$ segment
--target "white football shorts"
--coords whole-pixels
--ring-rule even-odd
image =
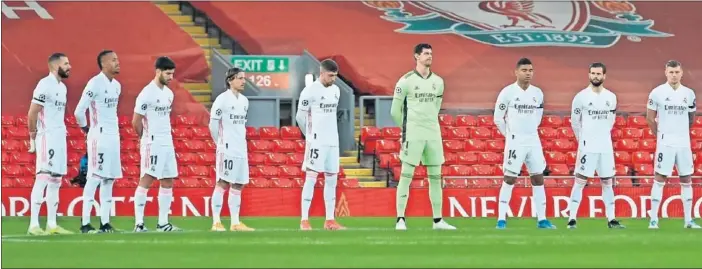
[[[67,174],[67,138],[65,132],[49,132],[47,133],[37,134],[35,139],[36,159],[36,172],[48,172],[52,174],[65,175]]]
[[[659,144],[656,149],[656,153],[654,157],[654,169],[656,173],[666,176],[672,176],[673,166],[675,165],[678,171],[678,175],[685,176],[692,175],[694,171],[694,164],[692,152],[690,147],[672,147]]]
[[[120,151],[120,139],[119,135],[89,134],[87,142],[88,164],[88,170],[87,175],[92,175],[94,174],[103,178],[112,179],[123,178],[122,171]]]
[[[333,173],[335,174],[339,172],[340,161],[339,146],[317,146],[308,142],[305,149],[305,155],[302,167],[302,171],[311,170],[320,173]]]
[[[593,178],[596,170],[598,176],[601,178],[612,178],[615,174],[615,164],[614,153],[591,153],[583,152],[579,151],[578,154],[575,165],[575,173],[584,176],[588,178]]]
[[[158,179],[163,179],[176,178],[178,175],[178,168],[174,146],[170,145],[161,145],[151,143],[147,144],[142,144],[140,151],[141,153],[141,178],[146,174],[150,175]]]
[[[504,175],[511,176],[518,176],[521,171],[522,165],[525,164],[530,175],[535,175],[542,174],[546,168],[546,163],[542,148],[539,144],[532,146],[514,146],[506,147],[504,151],[503,163]]]
[[[217,180],[221,179],[227,182],[235,184],[249,184],[249,171],[248,158],[236,157],[227,154],[219,151],[216,155],[216,176]]]

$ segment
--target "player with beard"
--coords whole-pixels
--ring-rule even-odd
[[[83,193],[82,224],[80,229],[82,233],[94,233],[95,229],[90,224],[90,217],[96,190],[100,185],[100,211],[101,225],[98,232],[110,233],[115,231],[109,222],[113,201],[112,192],[114,180],[122,177],[120,154],[120,142],[117,109],[119,99],[121,92],[121,84],[114,78],[120,71],[119,61],[116,53],[109,50],[103,50],[97,57],[97,63],[101,72],[88,81],[74,113],[79,125],[87,133],[88,139],[87,145],[88,151],[88,167],[87,178]],[[89,110],[90,118],[90,126],[88,127],[86,117],[86,110]]]
[[[615,205],[613,187],[613,178],[615,174],[615,162],[611,131],[615,122],[617,102],[617,98],[615,94],[602,86],[606,78],[606,66],[600,62],[589,65],[589,87],[580,91],[573,99],[571,113],[571,122],[573,131],[578,142],[578,152],[575,175],[575,182],[572,188],[569,207],[570,217],[567,226],[570,230],[576,228],[577,215],[582,196],[583,189],[587,183],[587,179],[594,177],[596,171],[598,176],[601,180],[602,196],[605,206],[605,214],[607,218],[609,228],[626,228],[615,219]]]
[[[53,53],[48,60],[50,74],[40,80],[34,90],[28,114],[28,127],[30,139],[36,141],[36,178],[30,196],[31,204],[30,208],[31,214],[28,234],[33,235],[56,234],[70,234],[73,233],[57,225],[56,219],[59,200],[59,192],[62,177],[67,173],[67,129],[65,123],[65,115],[67,92],[66,86],[62,81],[70,76],[71,66],[67,56],[61,53]],[[46,190],[47,216],[47,222],[46,231],[42,230],[39,223],[39,212]]]
[[[168,216],[173,198],[173,181],[178,175],[176,156],[171,131],[170,116],[173,102],[174,94],[167,86],[173,78],[176,66],[170,58],[163,56],[157,59],[155,65],[155,78],[141,91],[136,100],[132,125],[140,138],[141,166],[141,177],[134,196],[135,214],[135,232],[146,232],[144,221],[144,210],[147,199],[147,192],[154,179],[159,180],[160,184],[158,199],[159,214],[156,230],[162,232],[180,231],[181,229],[171,224],[168,220]]]

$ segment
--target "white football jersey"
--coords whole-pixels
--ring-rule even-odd
[[[516,83],[509,85],[502,89],[498,96],[494,112],[494,121],[500,131],[506,138],[507,143],[513,143],[520,146],[529,146],[540,145],[538,133],[538,127],[542,119],[544,104],[544,96],[542,90],[536,86],[530,85],[525,91]]]
[[[141,91],[136,100],[134,112],[144,116],[142,121],[143,125],[143,132],[141,140],[142,143],[155,143],[165,145],[173,145],[171,129],[170,113],[171,113],[174,94],[167,86],[160,88],[152,81]]]
[[[90,132],[96,132],[99,134],[118,135],[119,131],[117,109],[120,93],[121,95],[121,84],[114,78],[110,81],[104,73],[101,72],[89,80],[84,90],[76,109],[75,113],[79,126],[86,126],[85,111],[88,108],[90,117]]]
[[[614,124],[616,115],[617,99],[615,93],[603,88],[601,92],[597,93],[588,87],[577,94],[573,99],[571,113],[571,125],[578,141],[578,145],[579,151],[590,153],[609,153],[613,152],[613,146],[611,136],[611,131]]]
[[[340,90],[335,84],[325,88],[319,80],[318,80],[303,89],[300,96],[297,113],[307,113],[307,125],[303,128],[307,142],[314,145],[325,146],[339,146],[339,138],[337,124],[337,110],[340,94]]]
[[[689,124],[690,126],[689,113],[696,112],[696,96],[693,90],[680,84],[679,89],[675,90],[667,83],[657,86],[651,93],[650,92],[647,108],[653,110],[657,111],[657,117],[658,127],[657,134],[658,144],[676,147],[689,147],[690,143]]]
[[[40,105],[44,108],[39,112],[37,122],[37,133],[41,134],[46,132],[66,134],[65,115],[67,96],[67,89],[64,83],[59,81],[54,75],[50,74],[48,76],[41,79],[37,85],[33,92],[32,103]]]
[[[218,95],[211,108],[211,118],[215,120],[219,120],[217,146],[217,152],[221,152],[234,157],[247,158],[246,124],[247,120],[247,112],[249,104],[248,98],[242,94],[233,93],[230,89]]]

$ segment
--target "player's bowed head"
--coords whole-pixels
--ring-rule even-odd
[[[48,59],[48,67],[51,74],[59,81],[66,79],[70,76],[71,68],[72,68],[69,61],[67,57],[64,53],[57,52],[50,55]],[[39,112],[42,110],[43,106],[35,103],[31,103],[28,113],[28,127],[30,135],[30,152],[34,152],[34,139],[36,136],[36,123],[38,116]],[[45,100],[39,100],[43,102]]]
[[[235,67],[231,67],[233,68],[228,69],[225,75],[225,84],[227,89],[235,91],[241,93],[244,91],[245,85],[245,72],[241,68]]]
[[[155,69],[156,75],[155,80],[160,88],[167,85],[173,80],[176,67],[175,63],[168,56],[162,56],[156,59],[155,65]]]
[[[339,68],[337,63],[331,59],[324,59],[320,64],[320,75],[319,79],[324,87],[329,87],[333,85],[338,75]]]
[[[517,82],[519,86],[523,89],[527,89],[530,84],[534,74],[534,70],[533,65],[531,60],[527,58],[522,58],[517,61],[515,71],[515,75],[517,78]]]

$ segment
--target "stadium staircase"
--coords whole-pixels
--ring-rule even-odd
[[[211,65],[210,59],[211,55],[211,49],[215,49],[224,54],[232,54],[230,50],[223,48],[217,38],[210,38],[207,33],[205,27],[196,25],[195,24],[192,17],[188,15],[184,15],[179,9],[179,5],[165,2],[155,2],[154,4],[157,6],[175,22],[187,33],[191,36],[196,43],[200,45],[203,50],[207,60],[208,65]],[[212,97],[211,99],[212,90],[210,84],[206,82],[184,83],[184,87],[192,94],[195,99],[209,109],[212,103]]]

